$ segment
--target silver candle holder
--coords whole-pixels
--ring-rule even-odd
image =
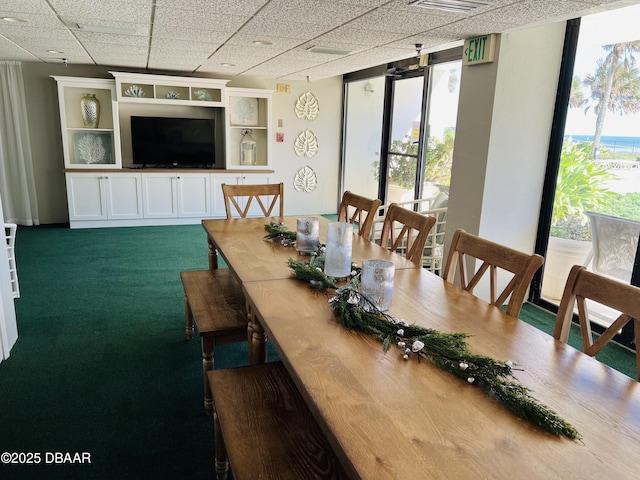
[[[319,237],[319,219],[316,217],[302,217],[297,219],[296,249],[300,255],[310,255],[317,250],[320,244]]]
[[[391,308],[393,291],[395,266],[392,262],[384,260],[372,259],[363,261],[361,276],[360,294],[381,311],[386,311]]]
[[[352,268],[352,252],[353,226],[347,222],[330,222],[327,227],[327,237],[324,269],[327,276],[339,278],[345,278],[349,276]]]

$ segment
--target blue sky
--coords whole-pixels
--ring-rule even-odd
[[[634,6],[581,18],[580,36],[574,74],[583,79],[587,74],[595,72],[597,59],[605,57],[606,53],[601,45],[631,41],[640,39],[640,5]],[[611,135],[640,137],[640,114],[622,116],[608,112],[603,130],[603,135]],[[585,116],[583,108],[569,110],[564,134],[585,135],[593,135],[595,128],[595,115],[592,110]],[[584,92],[587,97],[590,92],[585,88]],[[637,59],[640,67],[640,54]]]

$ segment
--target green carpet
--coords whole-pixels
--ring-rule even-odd
[[[15,302],[20,336],[9,359],[0,364],[0,452],[39,452],[43,458],[39,465],[0,465],[0,479],[214,479],[212,420],[204,414],[199,340],[186,341],[184,335],[183,295],[179,271],[207,268],[206,234],[200,225],[184,226],[72,230],[62,227],[20,227],[17,233],[16,252],[21,295]],[[219,346],[215,353],[216,369],[246,364],[246,343]],[[90,452],[91,464],[45,464],[45,452]],[[604,360],[630,376],[635,376],[635,357],[625,349],[614,347],[612,355]],[[550,333],[554,316],[526,304],[520,317]],[[270,359],[278,358],[270,347]]]
[[[181,226],[74,230],[45,227],[18,228],[16,250],[21,296],[15,303],[20,336],[8,359],[0,364],[0,452],[40,452],[43,458],[39,465],[0,465],[0,479],[58,478],[141,479],[213,478],[213,420],[204,414],[199,340],[186,341],[184,334],[183,292],[178,273],[182,270],[207,268],[206,236],[201,226]],[[220,346],[215,353],[216,369],[246,364],[246,343]],[[90,452],[91,465],[45,465],[45,452]]]

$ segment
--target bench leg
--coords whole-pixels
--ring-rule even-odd
[[[194,330],[193,321],[193,316],[191,307],[185,294],[184,300],[185,320],[185,325],[186,339],[190,341],[193,337]]]
[[[214,364],[213,354],[214,348],[214,339],[211,337],[202,337],[201,340],[202,350],[203,372],[204,394],[204,406],[207,415],[211,416],[213,413],[213,398],[210,390],[207,372],[214,369]]]
[[[227,452],[220,426],[218,417],[216,412],[214,411],[213,415],[214,423],[214,434],[215,456],[215,469],[218,480],[226,480],[228,477],[229,465]]]

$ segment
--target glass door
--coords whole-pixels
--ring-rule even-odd
[[[383,200],[385,204],[411,201],[417,198],[416,185],[419,157],[422,148],[423,128],[421,124],[424,77],[422,75],[409,78],[395,79],[392,86],[393,90],[391,112],[391,118],[389,126],[390,138],[387,153],[386,195]]]

